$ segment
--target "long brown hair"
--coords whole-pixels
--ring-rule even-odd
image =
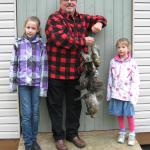
[[[126,38],[121,38],[117,40],[116,45],[116,49],[118,46],[118,45],[122,43],[123,44],[128,47],[128,49],[131,53],[131,45],[128,39]]]
[[[28,21],[31,21],[36,22],[38,27],[39,31],[37,34],[41,37],[40,24],[41,24],[39,18],[35,16],[31,16],[29,17],[25,20],[24,27],[25,27]],[[24,34],[22,35],[25,35],[25,31]]]

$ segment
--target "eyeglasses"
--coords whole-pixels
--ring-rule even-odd
[[[78,0],[63,0],[64,2],[68,2],[71,1],[69,2],[74,2]]]

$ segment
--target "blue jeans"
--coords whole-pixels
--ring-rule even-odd
[[[25,146],[31,146],[36,140],[36,139],[38,132],[39,114],[39,106],[40,102],[39,91],[40,93],[39,87],[21,86],[21,84],[18,88],[19,92],[20,106],[21,114],[21,118],[22,132]]]

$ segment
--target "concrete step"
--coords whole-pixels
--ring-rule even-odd
[[[142,150],[140,146],[136,140],[136,144],[133,146],[128,146],[127,143],[127,139],[124,144],[120,144],[116,142],[118,136],[116,131],[95,131],[93,132],[84,132],[80,133],[81,138],[83,138],[87,144],[88,145],[84,148],[81,149],[84,150]],[[42,150],[56,150],[53,138],[51,133],[40,133],[38,136],[38,142],[41,146]],[[66,144],[68,148],[68,150],[78,150],[80,149],[76,147],[71,143],[67,141],[66,140]],[[18,150],[24,150],[23,141],[23,140],[21,137]]]

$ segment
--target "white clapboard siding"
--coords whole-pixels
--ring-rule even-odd
[[[134,31],[136,32],[134,32],[136,36],[136,34],[141,34],[143,34],[141,35],[145,34],[143,35],[150,34],[150,27],[136,27]]]
[[[12,51],[13,46],[11,45],[0,45],[0,53],[11,53]]]
[[[0,7],[0,12],[9,12],[14,11],[15,7],[14,4],[1,4]]]
[[[136,11],[134,15],[134,18],[138,19],[139,18],[150,18],[150,12],[148,11]]]
[[[16,33],[15,29],[0,29],[0,36],[6,37],[10,36],[14,36],[13,37],[17,34]]]
[[[140,96],[150,96],[150,89],[142,89],[141,87],[140,92]]]
[[[11,20],[15,18],[13,17],[15,17],[13,12],[1,12],[0,15],[0,20],[9,20],[7,19]]]
[[[149,96],[140,96],[138,102],[138,104],[149,104],[150,102]]]
[[[141,58],[143,59],[138,58],[137,60],[136,58],[138,65],[150,66],[148,65],[150,65],[150,61],[149,58]]]
[[[134,24],[135,22],[134,26],[137,27],[141,27],[139,26],[144,27],[142,26],[146,27],[149,27],[150,21],[150,20],[139,19],[135,19],[135,20]]]
[[[135,3],[134,6],[134,10],[137,11],[142,11],[140,10],[146,11],[150,11],[150,3],[148,3],[144,2],[146,3]],[[143,0],[141,0],[141,1],[142,1]]]
[[[135,129],[137,133],[140,132],[138,133],[143,132],[148,132],[149,130],[149,126],[137,126],[137,124]]]
[[[8,69],[10,65],[10,62],[0,62],[0,69]]]
[[[136,108],[136,117],[135,115],[136,121],[136,132],[150,132],[150,0],[133,0],[133,46],[133,55],[137,62],[139,66],[140,78],[141,81],[140,88],[139,100],[137,105]]]
[[[14,131],[13,132],[19,131],[18,124],[8,125],[10,124],[6,125],[2,125],[4,124],[0,125],[0,132],[4,132],[4,131],[9,132],[12,131],[10,132]]]
[[[9,75],[9,70],[7,69],[3,70],[0,70],[0,78],[8,77]]]
[[[4,86],[0,86],[0,93],[8,93],[10,91],[8,85]]]
[[[3,101],[8,100],[10,102],[11,101],[15,101],[17,96],[17,93],[8,93],[10,94],[4,93],[5,94],[1,93],[0,96],[0,101]]]
[[[138,52],[134,53],[134,57],[139,58],[149,58],[150,56],[150,51],[146,50],[144,52],[142,51],[136,51]]]
[[[150,89],[150,81],[141,81],[140,88],[143,89]]]
[[[0,37],[0,44],[5,44],[5,45],[9,44],[7,45],[14,44],[14,40],[15,42],[14,37]]]
[[[150,42],[150,35],[145,35],[147,34],[143,35],[144,34],[140,35],[135,35],[135,39],[134,37],[135,42]],[[149,23],[150,23],[150,22],[149,21]]]
[[[0,120],[1,124],[17,124],[18,122],[18,117],[16,116],[11,116],[13,117],[9,116],[7,117],[0,117]]]
[[[138,3],[143,3],[148,2],[149,4],[150,1],[148,0],[136,0],[133,2]]]
[[[150,81],[150,78],[149,74],[140,74],[140,80],[143,81]]]
[[[0,109],[0,117],[3,116],[3,117],[6,116],[4,117],[11,116],[17,116],[18,112],[16,109],[16,108],[11,109],[7,108],[8,109],[4,108],[6,109]]]
[[[3,3],[9,3],[7,4],[11,3],[14,3],[14,0],[0,0],[1,5]]]
[[[13,20],[0,20],[0,29],[6,29],[11,28],[15,28],[15,21]]]
[[[18,105],[18,102],[16,101],[0,101],[0,109],[17,109]]]
[[[9,79],[7,78],[0,78],[0,86],[3,85],[8,85],[9,83]]]
[[[20,138],[20,129],[19,110],[19,106],[18,97],[17,93],[10,93],[9,86],[9,70],[11,55],[13,45],[15,40],[16,34],[16,0],[0,0],[0,139]]]
[[[139,50],[144,50],[142,49],[146,50],[150,50],[150,43],[134,43],[134,50],[138,51]],[[136,30],[136,26],[135,29],[132,30]],[[135,36],[135,35],[134,34],[134,36]]]
[[[140,119],[136,119],[135,124],[138,126],[148,126],[150,122],[150,118],[144,118],[146,119],[142,119],[144,121],[140,121],[142,120]]]
[[[0,54],[0,61],[10,61],[11,57],[11,54],[9,53],[3,53],[5,54],[1,53]]]
[[[149,103],[145,104],[147,103],[143,104],[137,104],[136,107],[136,111],[150,111],[150,104]],[[149,115],[149,117],[150,117],[150,116]]]
[[[141,112],[136,112],[136,117],[134,118],[140,119],[144,118],[142,119],[146,118],[150,118],[150,111],[143,111],[141,115]]]
[[[145,73],[150,73],[150,66],[139,66],[139,72],[145,74],[143,73],[147,74]]]
[[[21,136],[20,135],[19,131],[13,132],[9,132],[3,131],[5,132],[0,132],[0,139],[19,139],[17,138]],[[19,125],[18,123],[17,125]]]

